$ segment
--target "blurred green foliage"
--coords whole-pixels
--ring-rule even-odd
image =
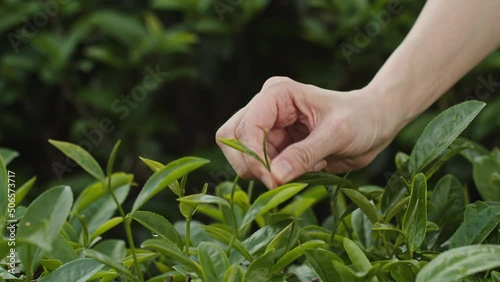
[[[138,1],[128,0],[88,1],[50,0],[0,0],[0,145],[22,151],[22,158],[13,164],[20,176],[38,175],[41,183],[58,180],[53,168],[54,159],[68,166],[47,142],[49,138],[69,140],[86,148],[102,163],[115,140],[124,139],[123,170],[134,171],[140,181],[147,177],[147,169],[138,162],[137,155],[152,156],[165,163],[175,157],[191,153],[215,160],[209,168],[213,181],[226,180],[233,175],[213,142],[214,131],[258,91],[265,80],[271,76],[282,75],[330,89],[347,90],[363,87],[372,77],[410,29],[424,3],[420,1],[376,0],[295,0],[160,0]],[[491,55],[456,85],[432,108],[404,130],[391,147],[368,168],[355,174],[360,182],[385,183],[388,171],[392,171],[394,153],[400,150],[408,153],[424,126],[439,111],[472,97],[489,103],[464,136],[490,147],[500,144],[500,108],[499,85],[500,51]],[[81,188],[85,184],[78,169],[63,175],[67,183],[75,180]],[[462,170],[468,163],[457,161],[447,166],[445,172]],[[360,37],[364,38],[364,44],[357,44]],[[467,181],[472,175],[460,175]]]

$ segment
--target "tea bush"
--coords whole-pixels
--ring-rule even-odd
[[[22,204],[24,197],[36,183],[36,177],[19,186],[15,174],[6,167],[17,155],[16,151],[0,149],[0,224],[4,235],[0,241],[0,255],[2,262],[0,281],[158,281],[326,281],[500,281],[500,153],[497,148],[490,152],[473,142],[458,137],[486,104],[476,101],[469,101],[447,109],[428,124],[410,154],[398,153],[395,159],[397,168],[385,187],[369,185],[357,187],[349,180],[324,172],[308,173],[291,182],[253,198],[253,184],[242,188],[237,181],[219,183],[213,195],[208,193],[206,184],[198,194],[186,194],[187,175],[210,161],[196,157],[184,157],[166,164],[144,158],[140,160],[154,172],[141,189],[130,210],[125,211],[122,205],[134,184],[134,176],[124,172],[113,172],[114,163],[121,142],[116,142],[104,171],[88,152],[74,144],[52,140],[48,141],[97,180],[75,197],[70,186],[62,185],[48,189],[27,205]],[[453,175],[445,175],[430,187],[428,182],[445,162],[458,154],[472,163],[475,184],[484,200],[470,203],[466,187]],[[172,223],[163,215],[142,210],[143,205],[167,187],[174,192],[184,220]],[[311,208],[322,201],[329,201],[331,215],[320,224]],[[136,244],[131,227],[133,222],[150,231],[150,238]],[[128,241],[105,237],[106,232],[119,225],[123,225]],[[223,140],[228,145],[267,162],[237,140]],[[210,218],[208,223],[196,221],[197,213]]]

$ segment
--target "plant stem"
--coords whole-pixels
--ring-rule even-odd
[[[118,209],[119,213],[123,219],[123,223],[125,228],[127,238],[131,251],[135,267],[138,277],[139,281],[142,282],[144,281],[140,268],[135,250],[135,245],[133,240],[133,236],[131,230],[130,223],[131,225],[131,218],[127,218],[127,217],[114,192],[111,187],[111,174],[108,178],[107,187],[110,194]]]
[[[236,188],[237,183],[239,179],[239,176],[236,176],[234,181],[233,182],[231,193],[230,209],[232,217],[234,224],[234,230],[233,235],[228,245],[228,247],[226,253],[229,256],[230,251],[233,247],[236,237],[238,236],[239,230],[234,210],[234,196]]]
[[[184,251],[186,256],[189,256],[190,239],[191,227],[191,216],[190,216],[186,218],[186,242]]]
[[[336,233],[337,228],[339,224],[339,222],[338,224],[339,218],[337,212],[337,201],[339,188],[335,189],[333,186],[329,185],[325,187],[328,189],[330,196],[330,205],[331,211],[333,218],[333,223],[332,230],[330,238],[329,246],[333,248],[334,237]]]
[[[126,233],[127,238],[131,251],[132,256],[134,261],[135,268],[140,282],[144,282],[144,281],[140,267],[135,250],[135,246],[130,226],[131,220],[131,218],[124,218],[124,222]]]

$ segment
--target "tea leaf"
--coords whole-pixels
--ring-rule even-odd
[[[8,206],[9,201],[8,200],[8,178],[6,166],[2,158],[0,156],[0,226],[3,226],[7,219],[5,214],[6,214]]]
[[[119,273],[122,273],[132,278],[136,277],[121,263],[116,261],[112,258],[104,254],[94,250],[90,249],[85,249],[83,252],[84,255],[104,264],[109,267],[115,270]]]
[[[226,200],[222,198],[216,196],[203,194],[195,194],[191,195],[176,199],[182,203],[193,204],[218,204],[224,206],[229,206],[229,202]]]
[[[218,282],[223,281],[226,269],[230,268],[229,267],[229,262],[227,257],[223,250],[217,245],[213,243],[207,242],[203,242],[198,245],[198,255],[205,279],[205,281],[210,282]]]
[[[331,282],[344,281],[339,274],[333,264],[333,260],[342,263],[343,263],[339,257],[333,253],[329,251],[324,249],[319,248],[314,250],[306,250],[305,253],[308,261],[314,269],[318,275],[322,282]]]
[[[293,183],[289,184],[283,185],[275,189],[266,192],[258,197],[248,210],[245,216],[241,225],[240,230],[244,228],[258,216],[263,214],[276,207],[280,204],[286,201],[304,189],[308,184],[304,184]]]
[[[464,221],[453,235],[451,238],[450,248],[482,243],[500,222],[500,205],[488,205],[487,203],[477,202],[467,206],[464,217]]]
[[[110,219],[100,226],[91,234],[90,241],[92,241],[99,236],[106,232],[115,227],[119,224],[123,222],[123,217],[115,217]]]
[[[136,212],[136,211],[150,199],[162,190],[169,184],[173,182],[179,178],[204,165],[210,161],[201,158],[191,157],[184,157],[168,164],[162,169],[156,172],[150,177],[137,197],[135,201],[132,209],[132,213]]]
[[[77,145],[71,143],[53,140],[49,139],[49,143],[53,145],[68,157],[74,161],[79,165],[86,171],[97,179],[103,181],[105,177],[104,173],[99,165],[95,159],[85,150],[81,147]]]
[[[109,177],[112,173],[112,172],[118,149],[121,143],[121,140],[118,140],[115,144],[109,157],[106,169],[106,173]]]
[[[182,239],[178,232],[170,222],[162,216],[155,213],[144,211],[137,211],[132,218],[155,234],[174,243],[179,249],[183,249],[183,244]]]
[[[41,224],[47,224],[45,236],[39,238],[40,242],[51,246],[53,241],[55,240],[65,222],[73,202],[73,195],[69,186],[57,186],[46,191],[34,200],[27,209],[24,216],[19,223],[17,231],[17,240],[22,240],[30,238],[33,234],[31,226],[35,227]],[[28,273],[33,273],[41,258],[45,255],[45,251],[39,247],[31,245],[21,245],[17,250],[22,263]]]
[[[409,203],[403,218],[402,228],[407,237],[410,251],[412,252],[420,247],[425,237],[427,218],[427,182],[424,174],[420,173],[415,175],[412,182],[412,189]]]
[[[139,157],[140,160],[154,172],[156,172],[164,168],[165,166],[161,163],[156,161],[141,157]]]
[[[302,256],[303,256],[306,250],[314,250],[320,247],[324,248],[328,247],[327,243],[323,241],[319,240],[310,240],[298,246],[284,254],[276,263],[273,267],[271,273],[276,274],[284,269],[296,260]]]
[[[0,158],[2,158],[5,165],[6,166],[14,159],[19,156],[19,153],[16,151],[9,149],[1,147],[0,148]]]
[[[352,241],[347,238],[344,238],[343,243],[344,248],[347,254],[353,265],[352,266],[354,270],[358,272],[367,273],[372,267],[370,262],[366,256],[360,248]]]
[[[145,240],[141,245],[142,248],[150,249],[158,252],[166,256],[166,257],[174,259],[180,262],[186,267],[201,277],[203,277],[203,273],[200,265],[186,256],[184,254],[179,248],[169,241],[156,239]]]
[[[81,258],[83,259],[78,259],[63,265],[51,273],[43,277],[38,281],[43,282],[56,282],[65,281],[84,282],[88,280],[104,266],[103,264],[91,258]]]
[[[378,221],[378,217],[377,212],[372,204],[364,195],[357,191],[353,189],[341,189],[341,191],[355,203],[363,212],[370,220],[373,224],[374,223]]]
[[[93,183],[84,189],[80,194],[75,201],[73,208],[73,212],[79,213],[84,209],[106,195],[109,195],[109,192],[106,188],[106,184],[100,181],[98,181]],[[115,191],[125,186],[130,186],[133,180],[134,175],[120,172],[112,174],[111,179],[111,190]]]
[[[231,237],[234,237],[234,235],[227,231],[223,229],[215,227],[216,226],[202,226],[205,230],[210,236],[227,245],[229,245],[232,240],[233,244],[233,248],[237,251],[246,259],[251,262],[253,259],[252,255],[250,254],[240,240]]]
[[[307,172],[293,181],[294,182],[306,183],[310,185],[338,185],[342,187],[349,187],[352,185],[351,181],[335,175],[330,173],[322,172]]]
[[[473,245],[456,248],[442,253],[433,260],[423,267],[416,277],[416,282],[447,282],[456,281],[467,276],[490,269],[500,267],[500,246],[496,245]]]
[[[219,141],[224,144],[230,147],[250,156],[254,158],[264,165],[265,167],[269,169],[269,168],[266,164],[266,163],[258,154],[236,139],[232,139],[218,138]]]
[[[243,282],[245,273],[242,267],[237,264],[233,264],[235,265],[231,265],[227,270],[224,276],[222,281],[225,282]]]
[[[438,181],[431,195],[428,210],[428,220],[435,223],[439,226],[439,231],[430,238],[428,240],[430,244],[435,244],[439,245],[450,238],[449,237],[453,234],[460,224],[462,220],[465,208],[466,198],[464,188],[458,179],[451,175],[446,175]]]
[[[29,192],[33,186],[36,181],[37,177],[33,177],[30,179],[20,187],[17,190],[15,194],[16,195],[15,198],[16,198],[15,205],[18,206]]]
[[[427,125],[422,134],[417,141],[411,153],[409,163],[409,172],[413,175],[419,172],[436,158],[448,147],[473,120],[486,104],[479,101],[467,101],[449,108],[440,114]]]
[[[244,282],[258,282],[267,281],[269,277],[272,267],[274,263],[274,248],[262,255],[250,264],[245,274]]]
[[[493,181],[494,174],[500,172],[500,149],[494,149],[489,155],[483,156],[478,157],[474,159],[473,164],[473,176],[474,182],[483,200],[488,201],[495,201],[500,202],[500,183]]]

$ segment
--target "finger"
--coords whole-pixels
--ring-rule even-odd
[[[271,167],[271,171],[274,181],[279,184],[285,183],[301,175],[306,172],[320,168],[323,169],[327,162],[323,160],[329,153],[328,146],[331,141],[329,137],[329,133],[319,128],[313,131],[308,137],[301,141],[293,144],[289,146],[278,155],[272,162]],[[320,166],[316,164],[321,163]]]
[[[247,168],[246,162],[244,158],[244,154],[224,144],[217,139],[222,138],[228,139],[235,138],[235,131],[237,127],[243,118],[246,111],[246,107],[241,109],[230,118],[224,125],[220,127],[216,134],[216,142],[222,151],[228,161],[238,175],[243,178],[248,179],[256,178],[251,171]]]

